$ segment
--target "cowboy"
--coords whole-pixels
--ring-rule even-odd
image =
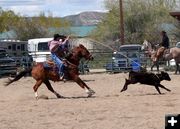
[[[155,60],[156,62],[159,58],[163,57],[163,55],[165,51],[165,50],[169,48],[169,39],[165,31],[162,31],[161,34],[162,37],[161,42],[159,45],[161,46],[157,51]]]
[[[67,42],[69,38],[69,36],[66,37],[58,34],[54,34],[54,39],[52,41],[48,42],[49,49],[51,52],[51,56],[52,60],[56,63],[59,70],[60,80],[63,80],[64,79],[64,75],[65,65],[62,59],[59,58],[57,54],[58,51],[62,51],[63,52],[65,45],[69,42]]]
[[[165,31],[162,31],[161,33],[162,39],[160,45],[166,49],[170,48],[169,47],[169,39]]]

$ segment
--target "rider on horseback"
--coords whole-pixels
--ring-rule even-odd
[[[66,50],[67,52],[66,47],[68,43],[69,35],[68,37],[57,34],[54,34],[54,39],[48,43],[49,49],[51,52],[51,56],[52,60],[56,63],[59,70],[60,80],[63,80],[64,78],[65,66],[65,62],[64,64],[63,59],[59,59],[61,58],[57,55],[57,51],[62,51],[64,53]]]
[[[169,47],[169,39],[165,31],[163,31],[161,32],[162,38],[162,40],[160,45],[166,49],[170,48]]]
[[[157,51],[156,56],[158,58],[155,58],[155,61],[159,60],[157,59],[163,56],[164,54],[164,52],[168,52],[164,50],[170,49],[169,48],[169,39],[165,31],[162,31],[161,34],[162,37],[161,42],[159,45],[160,45],[160,47]]]

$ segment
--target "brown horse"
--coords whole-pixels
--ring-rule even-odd
[[[180,74],[179,62],[180,64],[180,48],[176,47],[175,47],[168,49],[163,48],[165,47],[160,47],[154,54],[154,56],[152,53],[151,59],[152,57],[153,65],[151,68],[151,70],[154,66],[155,65],[157,66],[158,72],[159,70],[159,61],[161,58],[165,60],[166,61],[168,61],[168,65],[169,65],[169,61],[172,59],[174,59],[176,64],[176,67],[175,74],[177,74],[178,70]]]
[[[151,71],[153,71],[153,67],[156,66],[157,67],[157,71],[159,71],[159,59],[160,59],[162,55],[161,52],[162,54],[161,48],[159,48],[155,45],[154,45],[151,43],[145,40],[142,45],[144,50],[147,55],[148,58],[149,56],[151,60],[153,65],[151,67]]]
[[[159,60],[163,58],[163,55],[165,51],[165,48],[163,47],[158,48],[157,50],[153,50],[151,53],[151,56],[150,57],[153,63],[153,65],[151,67],[151,71],[153,71],[153,67],[156,66],[157,68],[158,73],[159,71]],[[167,50],[166,49],[166,51],[167,51]]]
[[[58,99],[59,98],[64,98],[54,90],[49,81],[49,80],[56,81],[60,81],[58,72],[54,70],[56,68],[52,67],[52,66],[47,69],[44,65],[43,63],[39,63],[32,68],[21,72],[13,79],[8,81],[6,85],[7,86],[12,83],[16,81],[17,81],[28,73],[31,73],[32,77],[36,80],[36,83],[33,88],[35,93],[35,96],[38,100],[38,95],[37,91],[41,84],[44,83],[50,91],[56,95]],[[69,55],[66,57],[68,66],[67,66],[65,74],[68,78],[69,79],[74,81],[82,88],[83,88],[88,95],[88,97],[92,97],[91,96],[96,93],[84,83],[79,77],[78,67],[80,59],[83,58],[84,58],[87,60],[93,60],[93,57],[89,52],[84,46],[80,44],[79,46],[73,48]]]
[[[170,48],[171,49],[166,49],[163,47],[158,48],[157,50],[153,50],[151,44],[147,42],[144,42],[143,44],[145,49],[147,49],[153,63],[152,67],[151,65],[151,70],[153,70],[153,68],[156,64],[157,67],[157,71],[159,71],[159,60],[162,58],[167,61],[172,60],[170,59],[174,59],[176,63],[176,69],[175,74],[177,74],[178,70],[180,74],[179,62],[180,64],[180,48],[176,47]]]

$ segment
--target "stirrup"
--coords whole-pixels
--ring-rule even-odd
[[[63,79],[64,84],[67,80],[68,79],[63,78]]]
[[[68,65],[68,63],[66,59],[63,59],[63,63],[66,68]]]
[[[59,75],[59,80],[62,81],[63,81],[64,77],[64,73],[63,75]]]

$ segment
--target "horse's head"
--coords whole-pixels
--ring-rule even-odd
[[[145,39],[142,45],[142,50],[148,51],[152,51],[152,44],[146,40]]]
[[[81,44],[74,50],[75,54],[76,52],[78,56],[86,59],[87,60],[93,60],[93,57],[89,51],[88,51],[86,47],[85,47]]]

